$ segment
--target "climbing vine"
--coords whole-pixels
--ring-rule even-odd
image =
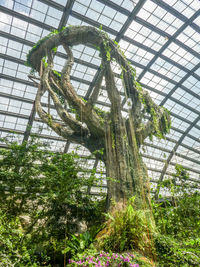
[[[139,148],[144,142],[145,138],[155,136],[163,138],[165,133],[169,132],[170,126],[170,118],[168,112],[154,103],[149,94],[143,90],[136,77],[136,70],[132,67],[130,62],[126,59],[125,55],[116,41],[111,40],[107,34],[103,32],[102,27],[98,29],[88,26],[72,26],[62,29],[61,31],[55,30],[36,44],[29,53],[27,57],[27,64],[31,65],[40,75],[40,82],[42,86],[38,86],[36,109],[41,119],[47,123],[57,134],[71,141],[84,146],[92,153],[103,148],[104,154],[97,153],[95,157],[104,161],[106,168],[106,175],[112,179],[107,179],[108,183],[108,208],[111,203],[111,198],[116,201],[127,200],[132,194],[137,193],[137,203],[138,207],[145,207],[141,202],[146,202],[145,206],[150,207],[147,175],[140,157]],[[81,44],[91,45],[99,51],[102,60],[95,84],[91,84],[91,93],[87,101],[79,96],[70,79],[71,72],[74,61],[72,47]],[[51,97],[61,121],[55,119],[42,108],[41,97],[44,94],[43,85],[47,87]],[[118,65],[121,70],[121,76],[126,102],[128,105],[128,111],[126,119],[123,112],[123,101],[121,101],[121,94],[117,87],[115,77],[112,66],[113,62]],[[53,58],[59,45],[62,45],[67,55],[67,60],[61,72],[53,70]],[[111,106],[110,112],[105,112],[95,106],[98,99],[103,81],[105,81],[105,87]],[[115,180],[124,186],[119,191],[119,186],[113,181]]]

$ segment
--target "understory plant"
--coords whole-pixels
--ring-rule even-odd
[[[5,140],[9,149],[0,149],[0,266],[36,266],[68,266],[139,266],[186,266],[200,266],[200,195],[198,191],[194,191],[190,186],[190,178],[186,170],[180,165],[176,165],[176,173],[162,183],[161,187],[171,192],[171,196],[167,201],[153,201],[153,212],[156,226],[148,218],[153,215],[148,210],[135,208],[135,197],[130,198],[125,205],[113,204],[113,208],[107,214],[103,213],[105,203],[90,196],[85,189],[96,182],[95,169],[88,178],[77,175],[82,169],[78,167],[78,157],[75,153],[69,154],[53,153],[48,151],[48,147],[44,147],[37,138],[33,138],[29,141],[22,144]],[[87,231],[80,233],[80,222],[85,224]],[[102,225],[102,217],[107,221]]]
[[[110,252],[110,253],[102,251],[102,252],[94,254],[95,255],[83,255],[80,259],[76,260],[69,260],[69,262],[68,266],[95,266],[99,267],[108,266],[122,266],[139,267],[139,265],[135,259],[135,256],[131,253],[124,253],[120,254],[118,253],[114,253]]]
[[[153,267],[155,266],[154,262],[145,257],[141,254],[137,252],[124,252],[120,253],[114,252],[97,251],[96,249],[92,248],[93,249],[88,249],[83,253],[69,260],[69,262],[68,266],[85,266],[83,267],[92,266],[98,267],[105,266],[116,267],[120,266],[133,267],[137,267],[141,266],[146,267]]]
[[[21,227],[20,221],[18,217],[10,219],[7,215],[7,214],[0,211],[0,266],[3,267],[9,267],[14,266],[18,267],[23,266],[36,267],[38,266],[38,262],[36,258],[36,255],[34,255],[34,249],[29,247],[29,238],[24,239],[24,233],[22,228]]]
[[[200,227],[200,194],[198,189],[194,190],[194,183],[192,188],[188,171],[178,164],[175,167],[176,172],[161,184],[161,188],[169,191],[171,196],[166,200],[158,202],[154,201],[153,204],[153,212],[158,232],[155,236],[155,243],[157,258],[160,266],[165,266],[166,262],[168,262],[168,266],[200,266],[200,251],[199,247]]]
[[[59,263],[61,267],[67,256],[65,250],[72,235],[79,231],[81,222],[87,227],[91,222],[98,223],[101,219],[101,213],[102,201],[98,201],[88,193],[87,188],[97,181],[93,171],[87,178],[77,174],[82,170],[79,166],[78,162],[79,158],[75,153],[66,154],[60,153],[51,153],[48,148],[43,146],[38,138],[33,137],[27,142],[20,144],[16,142],[10,142],[4,139],[7,145],[7,149],[0,149],[0,209],[5,215],[4,220],[7,220],[7,224],[13,224],[13,219],[18,218],[19,225],[14,225],[23,232],[22,241],[17,245],[23,247],[23,242],[28,242],[27,249],[32,251],[31,253],[38,256],[38,261],[43,262],[43,255],[49,256],[49,264]],[[8,244],[12,239],[8,236]],[[13,249],[13,258],[15,253]]]
[[[99,232],[96,238],[97,242],[97,247],[106,250],[104,251],[122,252],[132,250],[142,251],[141,252],[147,255],[152,256],[153,238],[154,226],[149,219],[150,215],[143,210],[136,209],[134,203],[135,197],[131,197],[125,206],[121,207],[117,205],[115,207],[111,212],[106,215],[107,219],[105,226],[102,231]]]

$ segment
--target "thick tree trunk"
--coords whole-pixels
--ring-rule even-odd
[[[106,131],[106,157],[105,162],[108,188],[107,201],[107,208],[109,209],[113,207],[112,203],[120,203],[123,205],[125,205],[130,197],[135,196],[135,204],[137,209],[150,209],[151,206],[150,201],[150,185],[146,169],[141,157],[136,139],[134,128],[134,122],[128,120],[126,124],[122,118],[118,121],[118,125],[114,124],[107,124]]]
[[[100,30],[87,26],[71,26],[64,29],[60,32],[54,32],[41,40],[32,48],[27,58],[28,64],[32,66],[40,75],[40,82],[36,99],[36,109],[41,119],[46,123],[59,135],[71,141],[82,145],[89,149],[91,153],[95,152],[96,157],[105,161],[108,180],[108,185],[107,208],[112,208],[112,201],[119,203],[126,204],[130,197],[135,196],[135,202],[136,208],[150,210],[150,187],[146,169],[139,152],[139,148],[146,137],[153,134],[162,138],[164,134],[168,132],[170,127],[170,119],[167,111],[153,103],[148,93],[143,91],[140,85],[136,82],[135,72],[116,43],[111,40],[105,33]],[[70,75],[74,60],[72,51],[70,47],[79,44],[89,44],[100,50],[101,64],[101,70],[90,97],[86,103],[79,97],[70,80]],[[121,95],[116,85],[115,75],[112,69],[114,60],[121,70],[123,88],[126,101],[131,98],[128,120],[125,120],[122,115],[123,107],[121,99]],[[105,88],[111,104],[110,112],[102,114],[95,108],[95,104],[98,98],[103,78],[105,78]],[[60,74],[53,70],[53,59],[56,53],[54,48],[59,47],[57,46],[62,45],[67,54],[67,60]],[[41,104],[41,98],[45,91],[49,92],[62,123],[55,119],[50,113],[50,107],[46,113]],[[69,105],[71,112],[63,105],[63,99]],[[106,153],[97,153],[103,148]],[[76,118],[70,113],[75,110]],[[149,121],[145,121],[149,115]]]

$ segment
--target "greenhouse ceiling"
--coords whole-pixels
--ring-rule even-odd
[[[0,0],[0,137],[10,136],[20,141],[27,140],[34,133],[39,133],[40,138],[46,143],[50,142],[50,146],[52,150],[64,152],[75,150],[82,156],[86,156],[89,152],[84,148],[71,143],[57,135],[45,125],[41,121],[35,111],[34,104],[37,89],[29,78],[30,68],[25,66],[26,54],[36,42],[54,29],[60,29],[65,26],[72,25],[91,25],[97,28],[101,27],[113,39],[117,41],[136,71],[138,80],[144,89],[148,91],[156,103],[165,107],[170,111],[172,120],[171,132],[167,136],[166,140],[146,140],[144,150],[141,151],[144,161],[147,165],[153,188],[166,177],[174,172],[175,164],[181,164],[189,170],[191,181],[200,182],[200,32],[200,0],[194,0],[69,0]],[[75,61],[72,73],[71,80],[79,95],[85,99],[89,97],[93,85],[99,71],[100,61],[97,51],[88,46],[78,45],[73,50]],[[98,108],[109,109],[109,101],[103,86],[97,102]],[[56,58],[56,70],[60,71],[65,57],[60,48]],[[101,173],[102,165],[92,158],[86,162],[88,168],[96,167]],[[43,96],[43,107],[47,106],[47,97]],[[120,79],[116,78],[119,85],[120,91]],[[52,104],[51,111],[56,113]],[[6,146],[2,142],[1,147]]]

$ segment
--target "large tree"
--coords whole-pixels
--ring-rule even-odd
[[[168,113],[164,108],[157,105],[153,102],[147,91],[144,91],[137,82],[135,76],[135,70],[133,69],[116,42],[112,41],[102,30],[87,26],[70,26],[59,31],[55,31],[50,34],[38,42],[28,54],[27,62],[35,70],[39,73],[40,77],[36,99],[36,109],[41,119],[59,135],[73,142],[80,144],[84,146],[99,159],[103,161],[106,167],[107,185],[108,190],[107,197],[107,207],[110,207],[111,199],[115,202],[125,204],[128,198],[134,195],[136,196],[136,204],[138,208],[149,208],[150,204],[150,190],[149,181],[146,168],[142,160],[139,150],[145,139],[149,136],[155,135],[162,139],[169,130],[170,126],[170,118]],[[73,55],[71,47],[82,44],[91,46],[100,51],[101,65],[90,98],[86,101],[78,96],[70,80],[70,74],[74,61]],[[128,105],[128,117],[125,118],[122,113],[123,108],[121,95],[116,85],[115,74],[112,68],[113,60],[121,70],[121,76],[123,83],[125,98]],[[103,79],[105,79],[105,89],[111,104],[110,112],[102,112],[94,106],[98,98]],[[62,45],[67,54],[67,59],[61,73],[59,73],[53,70],[54,63],[53,62],[57,47]],[[55,119],[50,113],[50,108],[47,112],[42,108],[41,99],[47,90],[50,97],[53,101],[58,114],[63,123]],[[76,118],[70,113],[70,109],[75,111]]]

